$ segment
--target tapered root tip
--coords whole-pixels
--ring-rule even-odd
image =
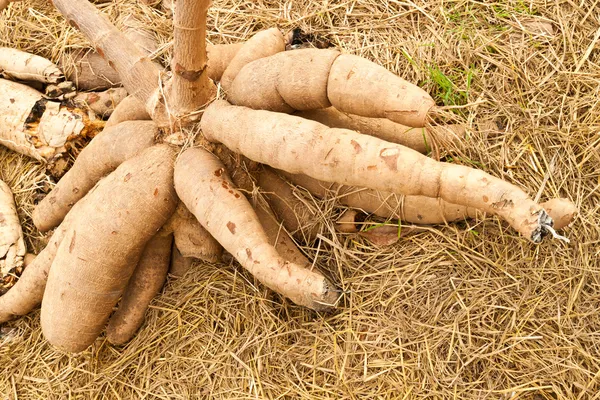
[[[318,296],[314,295],[310,302],[313,304],[307,305],[312,309],[319,312],[331,312],[335,309],[340,298],[341,292],[337,287],[325,278],[323,286],[324,290],[322,294]]]
[[[554,224],[553,220],[550,216],[546,211],[542,209],[539,213],[538,220],[538,226],[533,232],[531,236],[531,240],[535,243],[541,243],[545,237],[553,232],[552,228]]]

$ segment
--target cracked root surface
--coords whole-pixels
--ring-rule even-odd
[[[524,399],[529,400],[593,398],[600,390],[596,374],[600,367],[599,329],[600,265],[598,250],[600,216],[598,136],[597,49],[585,57],[599,26],[596,13],[587,14],[595,2],[504,1],[493,5],[483,2],[413,1],[417,8],[379,0],[331,3],[329,10],[319,1],[256,1],[222,0],[211,12],[209,27],[219,16],[221,36],[207,32],[214,44],[246,38],[259,27],[306,28],[349,51],[376,60],[409,80],[421,82],[441,105],[467,91],[467,76],[473,70],[467,101],[487,100],[447,122],[466,123],[474,129],[481,123],[499,121],[501,129],[470,133],[468,147],[447,153],[458,163],[475,164],[536,194],[555,154],[559,153],[540,200],[569,195],[582,210],[574,225],[563,232],[572,240],[571,246],[551,241],[535,247],[493,217],[435,228],[403,239],[392,247],[376,248],[357,236],[333,235],[333,222],[343,210],[331,200],[307,200],[325,223],[322,242],[303,247],[311,257],[318,253],[318,267],[330,271],[336,283],[349,292],[345,306],[334,315],[321,317],[282,300],[262,287],[237,265],[201,264],[182,279],[168,283],[161,297],[153,301],[146,322],[138,336],[124,348],[114,348],[100,338],[91,350],[72,358],[56,352],[41,338],[38,312],[0,328],[0,392],[7,397],[61,399],[68,393],[87,399],[91,392],[109,398],[183,399],[211,395],[214,399],[247,398],[397,398]],[[45,2],[31,1],[50,18],[41,20],[21,3],[12,4],[12,20],[0,26],[0,42],[51,55],[65,43],[46,36],[48,25],[59,35],[74,35],[73,30],[52,17]],[[12,163],[4,150],[0,150],[0,175],[14,191],[29,248],[40,243],[29,218],[36,190],[45,180],[38,167],[24,158]],[[153,12],[137,3],[127,1],[104,4],[104,11],[114,15],[135,5],[146,18],[153,18]],[[449,93],[434,81],[436,67],[457,85]],[[155,17],[156,31],[164,32],[168,19]],[[70,43],[83,43],[79,37],[70,36]],[[534,26],[549,27],[548,35]]]

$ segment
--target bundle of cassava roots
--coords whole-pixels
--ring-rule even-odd
[[[523,189],[475,168],[437,161],[423,154],[431,143],[459,142],[465,134],[461,126],[432,126],[436,109],[434,101],[425,91],[366,59],[331,49],[286,50],[289,38],[276,28],[261,31],[244,43],[214,46],[206,44],[206,20],[210,0],[179,0],[173,4],[173,58],[168,69],[151,60],[154,47],[132,22],[127,32],[120,31],[86,0],[52,0],[67,22],[89,38],[93,52],[73,54],[63,68],[79,90],[112,90],[101,104],[115,106],[101,132],[90,134],[89,107],[101,94],[79,93],[80,105],[64,99],[56,102],[17,82],[1,81],[0,93],[22,90],[23,96],[0,95],[0,143],[46,163],[55,159],[74,136],[96,136],[78,155],[75,163],[34,210],[33,221],[42,233],[53,230],[49,243],[25,269],[17,283],[0,298],[0,324],[26,314],[41,304],[42,333],[54,346],[69,352],[84,351],[106,330],[107,339],[116,345],[128,342],[143,323],[147,306],[160,290],[169,272],[181,276],[196,259],[218,263],[225,249],[262,284],[299,305],[319,311],[333,310],[339,303],[341,292],[303,255],[287,232],[297,233],[312,211],[293,193],[296,184],[320,198],[333,192],[341,204],[378,216],[418,224],[436,224],[470,218],[480,212],[496,215],[531,242],[538,243],[571,221],[576,211],[570,200],[554,199],[538,205]],[[40,66],[35,74],[64,80],[62,72]],[[314,239],[318,232],[304,232],[304,239]],[[351,226],[357,213],[350,213],[347,221]],[[107,113],[96,110],[98,121]],[[91,70],[94,83],[84,77]]]

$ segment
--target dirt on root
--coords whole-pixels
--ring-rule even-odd
[[[475,166],[521,186],[542,201],[564,195],[580,207],[580,216],[564,232],[571,244],[550,240],[536,247],[494,217],[428,228],[387,247],[375,247],[359,235],[334,233],[335,218],[344,211],[332,200],[311,200],[324,222],[320,240],[302,247],[345,293],[344,302],[336,313],[323,316],[294,305],[267,290],[237,265],[198,265],[185,278],[170,281],[154,302],[141,332],[125,347],[114,347],[101,338],[87,351],[73,357],[53,350],[42,337],[37,311],[0,329],[0,398],[18,399],[109,398],[186,399],[194,398],[435,399],[593,399],[600,393],[600,246],[600,106],[600,21],[595,0],[549,2],[540,0],[488,2],[466,0],[398,1],[387,0],[283,1],[214,0],[210,13],[209,40],[214,43],[230,43],[245,39],[259,29],[276,26],[290,31],[298,28],[347,52],[369,58],[433,93],[447,120],[468,125],[470,134],[464,146],[440,151],[442,160]],[[0,45],[18,47],[57,60],[64,51],[89,45],[53,11],[49,1],[14,2],[0,17]],[[29,218],[36,192],[49,182],[39,165],[2,149],[0,153],[0,178],[8,182],[15,194],[30,246],[39,245],[39,237]],[[101,4],[101,9],[118,24],[132,11],[153,26],[162,44],[155,57],[164,64],[171,52],[170,20],[158,10],[130,0]]]

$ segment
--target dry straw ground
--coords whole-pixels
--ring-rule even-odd
[[[334,315],[319,315],[295,306],[267,291],[236,265],[200,265],[184,279],[170,282],[155,301],[143,330],[129,345],[118,349],[99,339],[92,349],[77,356],[60,355],[41,337],[38,312],[8,325],[0,341],[0,399],[124,398],[171,399],[206,398],[517,399],[600,399],[600,283],[599,240],[600,56],[598,0],[512,0],[493,2],[461,0],[284,0],[278,1],[214,0],[210,21],[210,40],[215,43],[239,41],[263,27],[302,28],[349,52],[370,58],[433,92],[440,105],[461,105],[453,114],[473,129],[464,147],[444,153],[447,161],[473,164],[525,188],[534,196],[539,192],[542,199],[566,195],[578,204],[582,214],[566,232],[571,244],[550,240],[539,246],[532,245],[494,217],[433,228],[401,240],[394,247],[378,248],[355,236],[334,235],[331,222],[342,210],[331,201],[309,202],[320,210],[324,223],[321,242],[308,244],[304,249],[347,292],[343,306]],[[0,17],[0,45],[15,46],[57,59],[64,48],[86,46],[85,41],[63,23],[46,1],[18,3]],[[2,151],[0,176],[14,188],[31,244],[39,238],[28,218],[37,191],[48,181],[39,165]],[[169,21],[159,12],[130,0],[101,6],[117,22],[130,12],[138,12],[153,26],[164,45],[158,58],[169,59]],[[499,129],[482,133],[476,128],[493,120]]]

